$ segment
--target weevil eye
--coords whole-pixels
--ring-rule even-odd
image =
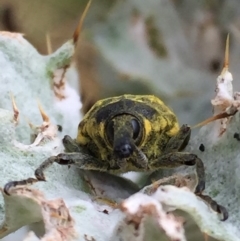
[[[139,137],[140,131],[140,126],[139,122],[135,119],[132,119],[131,122],[133,130],[133,138],[134,140],[137,139],[138,135]]]

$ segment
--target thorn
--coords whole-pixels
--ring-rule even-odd
[[[10,93],[10,97],[12,102],[13,112],[14,110],[14,120],[17,124],[19,119],[19,117],[18,119],[19,115],[19,111],[16,104],[14,97],[12,93]]]
[[[223,69],[221,73],[221,75],[224,75],[227,70],[228,72],[229,66],[229,35],[228,33],[226,41],[225,54],[224,65]]]
[[[50,34],[48,33],[46,33],[46,41],[47,53],[50,54],[52,53],[52,45],[50,37]]]
[[[41,114],[42,118],[44,122],[50,122],[50,120],[46,113],[44,111],[39,101],[38,102],[38,107]]]
[[[211,117],[193,126],[192,129],[195,128],[202,126],[203,126],[216,120],[222,119],[225,118],[232,116],[236,114],[237,110],[235,111],[230,113],[224,112],[221,113]]]
[[[93,0],[89,0],[89,1],[84,10],[79,22],[77,27],[75,31],[74,30],[73,39],[73,40],[75,47],[77,42],[82,29],[83,22],[85,18],[91,4],[91,1]]]

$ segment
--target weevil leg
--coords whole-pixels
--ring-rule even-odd
[[[7,183],[4,187],[4,193],[8,195],[10,195],[9,191],[10,191],[11,188],[18,186],[22,186],[31,185],[37,182],[38,182],[38,180],[34,178],[28,178],[28,179],[20,181],[14,181]]]
[[[161,158],[157,160],[153,163],[151,163],[151,167],[149,168],[156,168],[153,170],[156,170],[164,167],[165,168],[170,168],[177,167],[183,165],[187,165],[189,166],[196,165],[196,173],[198,181],[194,193],[202,199],[209,204],[212,209],[222,215],[222,221],[226,220],[228,217],[228,213],[226,209],[222,206],[220,205],[210,197],[202,194],[205,188],[205,174],[204,165],[201,159],[200,159],[195,155],[190,153],[182,152],[175,152],[173,153],[165,154],[160,157]]]
[[[44,173],[46,169],[52,165],[53,163],[57,163],[61,165],[74,165],[79,168],[81,169],[88,170],[108,171],[110,165],[106,162],[100,161],[89,155],[84,153],[80,153],[78,152],[76,153],[63,153],[56,156],[53,156],[45,160],[35,171],[35,173],[36,179],[32,178],[29,178],[25,180],[17,181],[10,182],[6,184],[4,188],[4,191],[8,196],[10,188],[23,185],[32,184],[39,181],[46,181]]]
[[[35,175],[38,180],[45,180],[44,171],[50,166],[54,163],[57,163],[61,165],[73,165],[77,167],[78,168],[85,170],[93,170],[104,171],[108,171],[110,165],[106,162],[100,161],[97,159],[87,154],[77,152],[75,153],[62,153],[56,156],[52,157],[51,157],[44,161],[35,171]]]
[[[196,173],[198,180],[198,181],[197,185],[195,189],[195,193],[201,193],[205,188],[205,172],[203,163],[201,159],[200,159],[195,155],[190,153],[184,152],[175,152],[171,153],[168,153],[163,155],[158,159],[157,159],[153,162],[151,162],[150,166],[150,170],[158,170],[162,168],[173,168],[178,167],[184,165],[191,166],[195,165],[196,167]]]
[[[177,134],[170,139],[166,147],[164,152],[167,153],[182,151],[187,145],[190,139],[191,133],[191,129],[188,125],[184,124],[186,125],[182,125],[182,126]]]
[[[198,196],[202,199],[207,203],[208,203],[213,210],[222,215],[221,221],[224,221],[228,219],[228,212],[225,207],[224,207],[220,205],[209,196],[207,195],[200,194],[196,195]]]
[[[195,193],[201,193],[205,188],[205,174],[204,165],[201,159],[199,159],[196,155],[188,153],[183,152],[179,152],[181,151],[186,147],[189,141],[191,134],[191,129],[187,124],[183,125],[182,126],[177,134],[169,140],[164,152],[165,154],[161,156],[159,161],[161,166],[172,168],[170,167],[175,167],[183,165],[196,165],[196,172],[198,180],[198,183],[195,190]],[[176,164],[176,166],[173,165]]]
[[[65,148],[65,151],[68,152],[81,152],[82,150],[82,148],[78,145],[77,144],[70,136],[66,135],[65,135],[62,141]]]
[[[196,194],[201,193],[205,190],[205,170],[204,165],[201,159],[199,158],[195,155],[194,155],[196,159],[195,160],[196,169],[195,170],[197,178],[197,184],[195,190],[195,192]]]
[[[186,184],[184,182],[187,177],[181,177],[177,175],[174,175],[169,177],[161,179],[144,188],[143,189],[145,194],[150,195],[151,195],[156,192],[156,191],[160,186],[165,185],[170,185],[179,186],[180,183],[182,187],[182,184]],[[220,205],[214,200],[211,197],[207,195],[199,194],[195,194],[199,197],[204,201],[216,212],[221,215],[221,221],[224,221],[228,219],[228,212],[225,207],[224,207]]]

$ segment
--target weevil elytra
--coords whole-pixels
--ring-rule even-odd
[[[98,101],[85,116],[78,126],[78,134],[75,141],[68,136],[64,136],[63,143],[67,152],[49,158],[43,162],[35,172],[36,179],[31,178],[23,181],[7,183],[4,189],[6,193],[13,186],[36,182],[37,181],[45,181],[44,170],[55,162],[62,165],[74,165],[82,169],[89,170],[96,170],[118,174],[130,171],[149,172],[158,170],[162,168],[172,168],[184,165],[189,166],[196,165],[196,173],[198,181],[195,190],[196,194],[210,204],[213,209],[222,215],[222,220],[228,219],[228,214],[225,208],[217,203],[208,196],[202,194],[205,188],[205,172],[203,162],[196,155],[183,151],[190,139],[191,129],[188,125],[183,125],[180,129],[176,116],[161,100],[154,96],[148,95],[124,95]]]

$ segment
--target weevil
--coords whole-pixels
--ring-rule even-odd
[[[74,165],[85,170],[94,170],[118,174],[131,171],[146,172],[152,172],[164,168],[175,168],[183,165],[196,167],[197,183],[194,193],[209,203],[213,210],[222,214],[224,220],[228,219],[228,212],[224,207],[218,204],[210,197],[202,194],[205,188],[205,174],[204,165],[201,159],[194,154],[183,151],[189,141],[191,133],[191,128],[187,125],[182,125],[180,128],[176,115],[158,98],[152,95],[123,95],[121,96],[104,99],[97,102],[95,104],[84,117],[78,127],[78,133],[76,139],[73,139],[69,136],[64,136],[63,143],[67,152],[49,158],[43,162],[35,172],[36,179],[30,178],[26,180],[8,183],[4,188],[6,194],[12,186],[27,184],[39,181],[45,181],[44,171],[55,162],[62,165]]]

